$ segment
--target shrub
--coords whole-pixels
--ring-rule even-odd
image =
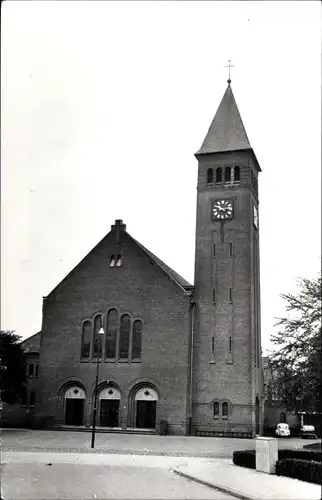
[[[309,460],[287,458],[280,460],[276,463],[276,474],[293,478],[313,483],[322,484],[322,463],[317,461]]]
[[[320,451],[296,449],[281,449],[279,450],[278,451],[278,456],[279,460],[291,458],[295,459],[299,459],[313,461],[321,462],[322,460],[322,452]]]
[[[317,451],[312,451],[292,449],[279,449],[278,452],[278,460],[289,459],[299,459],[303,460],[321,462],[322,460],[322,453]],[[254,469],[256,468],[256,455],[255,450],[243,450],[239,451],[235,451],[233,454],[233,463],[236,465],[242,466]]]
[[[256,468],[256,457],[255,450],[243,450],[239,451],[234,451],[233,456],[233,463],[236,465],[242,466],[254,469]]]

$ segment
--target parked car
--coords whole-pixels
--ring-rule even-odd
[[[317,436],[315,432],[315,427],[312,425],[303,425],[303,427],[301,429],[300,434],[302,439],[306,438],[317,439]]]
[[[285,423],[280,423],[278,424],[275,432],[278,437],[290,437],[290,432],[289,425]]]

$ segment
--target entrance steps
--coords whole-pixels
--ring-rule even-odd
[[[128,428],[124,428],[118,427],[114,428],[100,427],[95,427],[95,433],[108,433],[123,434],[156,435],[157,433],[155,429],[150,429]],[[46,430],[56,430],[69,431],[88,432],[92,432],[92,427],[82,426],[76,426],[58,425],[56,426],[51,426],[46,427]]]

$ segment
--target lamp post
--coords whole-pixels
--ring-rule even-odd
[[[104,337],[103,320],[103,316],[101,316],[101,326],[96,339],[97,345],[97,355],[96,374],[94,394],[94,403],[92,417],[92,431],[91,444],[91,448],[94,448],[95,438],[95,430],[97,410],[97,399],[98,394],[97,393],[99,373],[99,368],[102,351],[103,341]]]

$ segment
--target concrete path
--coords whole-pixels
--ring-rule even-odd
[[[196,499],[235,500],[232,496],[225,494],[220,491],[192,482],[173,473],[171,468],[202,460],[194,458],[184,459],[169,457],[153,456],[149,457],[130,455],[94,454],[58,453],[11,452],[2,454],[2,476],[1,487],[4,500],[48,500],[69,499],[77,500],[96,499],[183,499]]]
[[[321,500],[321,486],[317,484],[313,484],[295,479],[258,472],[255,470],[234,465],[230,459],[214,459],[199,463],[195,462],[180,465],[174,469],[175,473],[204,485],[211,486],[224,492],[244,500]]]

